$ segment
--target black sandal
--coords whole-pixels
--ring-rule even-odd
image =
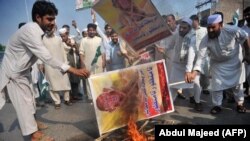
[[[246,113],[246,108],[242,105],[237,105],[237,112],[240,113]]]
[[[71,106],[72,104],[73,103],[69,101],[65,101],[64,104],[68,106]]]
[[[61,105],[59,104],[55,104],[55,109],[60,109]]]
[[[222,109],[218,106],[216,106],[212,108],[210,112],[212,114],[216,114],[220,113]]]

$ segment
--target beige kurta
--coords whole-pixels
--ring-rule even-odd
[[[96,36],[92,38],[88,37],[82,39],[79,50],[80,55],[83,55],[84,57],[84,63],[88,71],[89,70],[91,73],[91,75],[103,72],[102,63],[102,56],[99,56],[97,62],[93,65],[91,65],[92,62],[96,54],[96,51],[99,46],[101,47],[102,43],[102,39],[99,37]],[[91,97],[90,87],[88,81],[86,81],[87,89],[87,94],[90,99],[91,99],[92,95]]]
[[[160,41],[160,47],[163,47],[165,50],[165,55],[164,57],[166,58],[164,58],[166,62],[166,66],[168,77],[169,80],[170,78],[170,77],[172,69],[172,65],[174,53],[174,42],[176,37],[175,37],[178,32],[179,29],[178,28],[175,30],[176,31],[171,33],[173,34],[165,38]],[[157,54],[154,56],[159,56],[157,55],[161,56],[158,51],[154,52]]]
[[[84,55],[84,62],[87,69],[91,71],[91,74],[95,74],[103,72],[102,65],[102,57],[100,56],[99,55],[98,60],[96,64],[92,66],[91,63],[95,56],[97,48],[100,46],[101,46],[102,40],[100,37],[94,36],[96,37],[90,38],[91,37],[83,38],[81,42],[79,52],[80,50],[80,54]]]
[[[0,70],[0,110],[5,103],[5,88],[9,89],[7,90],[13,105],[16,111],[21,130],[23,135],[29,135],[37,130],[37,125],[34,116],[35,111],[33,95],[31,77],[30,70],[32,65],[36,62],[38,58],[42,61],[54,67],[55,68],[60,69],[64,72],[70,68],[70,66],[58,60],[54,59],[42,42],[42,36],[44,33],[38,24],[34,22],[28,23],[19,29],[10,39],[5,51],[5,53]]]
[[[53,68],[48,65],[45,65],[45,76],[48,81],[50,85],[50,90],[55,91],[59,91],[70,90],[71,88],[69,78],[67,73],[64,74],[62,73],[58,70]],[[43,41],[43,42],[53,57],[54,57],[63,62],[67,63],[67,60],[66,55],[64,49],[64,45],[60,37],[57,36],[51,37],[44,36]]]

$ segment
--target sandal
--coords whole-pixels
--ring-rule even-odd
[[[60,107],[60,104],[55,104],[55,109],[60,109],[61,105]]]
[[[196,103],[194,97],[195,96],[191,96],[189,99],[189,103],[193,104]]]
[[[72,104],[73,103],[69,101],[65,101],[64,104],[68,106],[71,106]]]
[[[236,107],[238,113],[246,113],[246,108],[242,105],[237,105],[237,109]]]
[[[195,104],[194,109],[199,112],[203,111],[203,108],[201,103],[196,103],[195,101]]]
[[[182,93],[178,92],[177,93],[177,97],[181,99],[186,99],[186,98]]]
[[[216,106],[212,108],[210,112],[212,114],[216,114],[220,113],[222,109],[218,106]]]
[[[36,131],[36,132],[32,134],[31,141],[55,141],[55,139],[51,137],[46,135],[42,132],[40,131]]]

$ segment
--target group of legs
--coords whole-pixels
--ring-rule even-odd
[[[10,81],[6,87],[9,97],[16,111],[20,127],[23,135],[26,136],[31,136],[31,141],[53,141],[54,139],[45,135],[45,134],[40,131],[47,128],[47,126],[46,126],[40,122],[37,121],[35,117],[36,109],[36,104],[32,89],[32,84],[29,80],[28,81],[29,77],[19,77],[21,78],[14,80],[16,81]]]
[[[210,111],[211,114],[217,114],[221,112],[222,111],[222,107],[221,109],[223,99],[227,97],[229,101],[230,100],[233,98],[237,105],[235,110],[239,113],[244,113],[246,112],[246,108],[244,106],[244,94],[243,85],[241,84],[231,88],[219,91],[214,91],[208,90],[209,80],[201,76],[200,82],[196,81],[194,81],[194,86],[193,88],[183,89],[172,89],[171,92],[173,96],[173,100],[175,100],[176,97],[182,99],[186,99],[186,94],[189,94],[189,102],[194,104],[194,109],[197,111],[201,111],[203,110],[200,97],[201,97],[201,93],[206,94],[206,95],[211,94],[211,99],[213,106],[213,107]],[[202,86],[199,85],[201,84]]]
[[[178,88],[180,89],[175,88],[171,88],[171,91],[173,99],[173,100],[177,99],[175,98],[186,99],[186,96],[184,95],[188,94],[190,100],[189,100],[191,104],[194,104],[194,109],[197,111],[201,111],[203,110],[200,98],[201,92],[200,80],[200,76],[197,76],[194,81],[194,83],[193,88]]]
[[[75,102],[83,99],[83,95],[82,93],[88,97],[87,94],[86,86],[85,81],[87,80],[83,79],[83,83],[82,84],[80,83],[72,83],[71,81],[70,86],[71,84],[71,90],[57,91],[50,91],[50,95],[53,100],[55,104],[55,109],[60,109],[61,105],[61,99],[60,94],[64,95],[63,96],[64,102],[65,105],[70,106]],[[83,85],[83,87],[80,87],[80,85]],[[82,89],[82,91],[79,90]]]

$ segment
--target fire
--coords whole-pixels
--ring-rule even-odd
[[[130,116],[128,124],[128,134],[131,138],[132,141],[147,141],[146,137],[142,134],[141,135],[137,128],[137,126],[135,122],[135,121],[132,116]]]

